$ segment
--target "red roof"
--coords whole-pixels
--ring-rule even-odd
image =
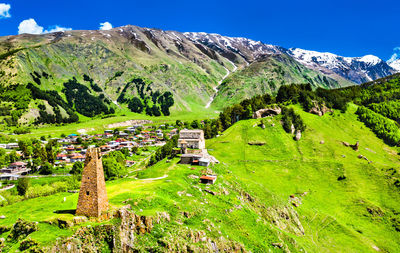
[[[217,179],[216,178],[216,176],[208,176],[204,175],[200,177],[200,179],[213,180]]]
[[[15,162],[9,165],[19,166],[23,166],[27,164],[23,162]]]
[[[77,156],[73,156],[72,159],[81,159],[86,158],[84,156],[80,155],[75,155]]]

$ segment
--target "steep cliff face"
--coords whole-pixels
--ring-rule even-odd
[[[63,240],[57,241],[55,245],[44,250],[52,252],[98,252],[102,251],[123,252],[139,252],[143,251],[160,252],[197,252],[201,251],[210,252],[214,251],[237,252],[246,252],[242,245],[234,242],[223,237],[216,238],[208,237],[204,231],[196,231],[183,227],[179,227],[172,234],[166,230],[164,235],[159,233],[164,229],[153,231],[154,226],[164,227],[171,222],[170,217],[168,213],[158,213],[155,217],[143,216],[137,215],[131,211],[129,206],[117,210],[110,218],[114,219],[111,224],[99,225],[94,227],[90,226],[81,227],[72,237]]]

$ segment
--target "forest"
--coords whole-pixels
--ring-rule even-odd
[[[118,98],[117,101],[121,103],[127,103],[129,109],[133,112],[137,113],[141,113],[145,112],[148,116],[162,116],[160,115],[169,116],[170,114],[170,107],[174,106],[174,101],[172,93],[168,91],[162,93],[159,91],[154,91],[151,87],[151,81],[145,80],[141,78],[134,78],[125,85]],[[132,98],[127,98],[127,96],[131,96],[134,95]]]

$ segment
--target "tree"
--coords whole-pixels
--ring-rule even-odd
[[[46,161],[51,163],[54,164],[56,158],[57,148],[57,144],[56,140],[51,140],[46,144],[45,148],[46,156]]]
[[[178,121],[177,119],[175,124],[177,128],[178,126],[178,128],[183,126],[184,125],[182,121],[178,119]]]
[[[128,104],[128,108],[133,112],[140,113],[144,112],[143,111],[144,106],[142,102],[139,98],[135,97],[131,99]]]
[[[41,166],[39,170],[39,174],[44,175],[48,175],[53,174],[53,166],[49,163],[47,162]]]
[[[17,188],[18,195],[23,196],[25,195],[28,190],[30,186],[30,182],[29,178],[19,178],[17,182],[16,188]]]
[[[117,161],[114,157],[106,157],[102,159],[104,172],[105,178],[106,181],[111,180],[121,176],[124,171],[124,167],[119,163]]]
[[[190,126],[194,129],[200,129],[201,128],[200,124],[198,120],[193,120]]]
[[[17,154],[15,150],[14,150],[8,154],[8,159],[9,163],[12,163],[17,161],[18,159],[18,158]]]
[[[83,170],[84,166],[83,162],[78,161],[74,163],[72,168],[70,172],[69,173],[73,175],[81,175]]]

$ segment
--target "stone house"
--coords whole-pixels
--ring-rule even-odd
[[[183,164],[189,164],[198,163],[199,159],[203,158],[202,157],[201,155],[191,154],[182,154],[181,157],[180,163]]]
[[[181,130],[179,134],[178,144],[178,148],[182,148],[182,142],[187,148],[198,149],[205,149],[205,143],[204,134],[203,130]]]

